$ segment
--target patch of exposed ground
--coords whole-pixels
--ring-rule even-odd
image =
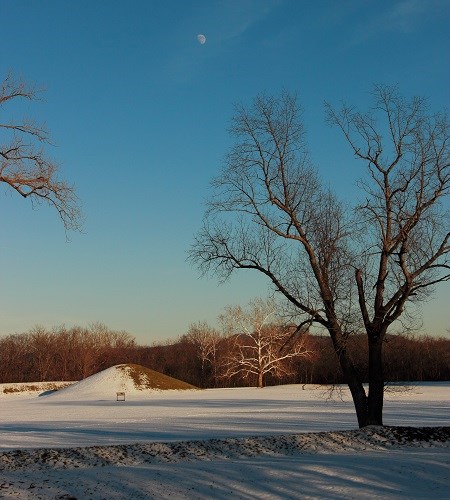
[[[167,390],[183,390],[196,389],[196,387],[187,383],[163,374],[137,364],[125,364],[116,366],[117,370],[121,370],[132,379],[136,388],[142,390],[148,389]]]
[[[62,449],[15,450],[0,453],[0,471],[87,468],[98,466],[127,466],[163,462],[177,462],[185,460],[197,460],[234,459],[264,455],[276,457],[308,453],[330,453],[398,449],[405,447],[421,448],[450,446],[450,427],[378,427],[374,426],[357,430],[254,437],[175,442],[152,442],[135,444]]]

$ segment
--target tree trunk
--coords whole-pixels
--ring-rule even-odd
[[[263,373],[261,370],[258,375],[258,388],[262,388],[264,387],[263,382]]]
[[[332,338],[334,349],[336,353],[344,376],[351,393],[357,417],[359,428],[369,425],[368,422],[368,406],[366,393],[363,384],[357,371],[348,355],[344,345],[339,343],[339,342],[334,334]]]
[[[368,403],[368,414],[367,425],[383,425],[383,406],[384,386],[382,348],[383,343],[379,336],[373,340],[369,339],[368,345],[369,353],[369,380]]]
[[[339,357],[341,367],[343,371],[346,381],[351,393],[357,417],[359,428],[369,425],[368,422],[368,412],[367,397],[363,385],[355,368],[349,359],[346,353],[342,354]]]

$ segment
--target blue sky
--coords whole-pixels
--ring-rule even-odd
[[[198,272],[186,262],[186,253],[201,222],[210,180],[218,171],[231,140],[226,132],[235,102],[248,102],[260,92],[277,93],[283,89],[296,92],[302,105],[312,156],[324,180],[342,196],[352,197],[359,168],[338,132],[324,123],[323,101],[339,104],[342,99],[363,107],[368,104],[373,83],[397,84],[404,95],[425,95],[434,111],[448,105],[450,82],[449,48],[450,4],[447,0],[355,1],[250,0],[42,1],[0,0],[3,39],[0,48],[0,77],[10,71],[46,88],[45,100],[25,106],[24,112],[47,124],[55,146],[48,151],[60,164],[63,177],[76,185],[86,219],[83,234],[72,234],[68,243],[57,214],[45,206],[33,211],[27,202],[0,187],[0,209],[2,214],[0,308],[0,335],[26,331],[35,324],[68,326],[100,321],[115,329],[126,329],[143,344],[173,338],[185,332],[192,321],[205,320],[213,322],[225,305],[240,303],[267,293],[266,281],[248,271],[237,276],[221,287],[215,279],[199,279]],[[443,336],[449,324],[449,286],[440,286],[433,300],[424,306],[424,331]],[[208,37],[204,46],[197,42],[198,32]],[[6,108],[1,119],[11,118]]]

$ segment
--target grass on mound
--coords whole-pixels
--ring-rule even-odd
[[[169,390],[181,390],[198,389],[195,386],[155,371],[140,365],[134,364],[123,364],[116,367],[117,369],[122,371],[132,379],[137,389],[142,390],[146,389]]]

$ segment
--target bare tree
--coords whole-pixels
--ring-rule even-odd
[[[80,229],[81,216],[74,188],[65,182],[58,179],[58,167],[45,152],[44,145],[50,143],[49,135],[45,128],[30,120],[17,121],[0,123],[0,182],[6,184],[24,198],[29,198],[33,204],[39,204],[45,202],[56,209],[66,229]],[[36,100],[40,94],[39,90],[22,81],[16,80],[10,74],[0,85],[0,111],[13,101],[28,100]]]
[[[222,376],[228,379],[237,375],[242,375],[245,379],[255,375],[258,388],[263,388],[266,375],[270,374],[276,377],[280,377],[292,374],[292,367],[288,364],[289,360],[310,355],[304,335],[296,339],[287,351],[283,349],[292,336],[292,330],[285,326],[276,314],[275,304],[271,301],[265,301],[261,299],[256,299],[250,303],[246,311],[241,306],[227,307],[220,319],[224,325],[232,344],[231,348],[220,364],[223,371]]]
[[[219,333],[213,328],[205,322],[198,322],[190,325],[188,332],[180,338],[180,342],[187,342],[195,346],[198,352],[198,355],[201,362],[201,369],[203,381],[205,380],[206,370],[208,367],[212,372],[214,382],[217,377],[217,353],[219,344],[222,339]]]
[[[65,325],[61,325],[59,326],[53,327],[52,331],[54,335],[56,347],[56,353],[54,361],[57,366],[58,366],[59,376],[58,380],[76,380],[78,376],[76,368],[79,349],[75,332],[76,329],[67,329]]]
[[[355,271],[360,313],[368,339],[369,355],[369,392],[368,405],[369,423],[382,423],[383,393],[383,342],[389,327],[404,314],[407,304],[422,301],[433,289],[435,284],[450,279],[449,250],[449,214],[442,209],[441,200],[450,192],[450,170],[449,125],[447,116],[443,114],[427,115],[425,99],[416,97],[406,102],[393,87],[376,86],[374,90],[374,107],[369,113],[362,113],[345,106],[339,111],[327,104],[329,122],[339,127],[356,157],[367,165],[369,177],[360,183],[366,199],[357,209],[367,231]],[[381,125],[377,119],[381,116],[385,120]]]
[[[54,360],[56,353],[56,348],[55,335],[47,330],[42,326],[36,324],[29,332],[27,341],[31,356],[33,357],[34,363],[39,381],[47,381],[52,368],[54,364]]]
[[[395,91],[384,87],[375,87],[375,109],[364,115],[346,107],[338,113],[328,105],[329,120],[340,127],[357,157],[363,159],[368,169],[368,180],[362,184],[366,199],[354,214],[350,214],[331,192],[323,188],[309,159],[299,108],[295,97],[285,93],[279,98],[261,96],[256,98],[252,107],[237,106],[230,131],[237,141],[230,151],[221,175],[213,181],[214,193],[208,206],[204,223],[190,251],[190,258],[205,272],[212,272],[226,280],[236,269],[252,269],[264,274],[293,307],[298,317],[298,331],[307,325],[317,324],[327,330],[352,395],[359,425],[382,424],[383,393],[382,346],[388,327],[403,314],[406,305],[418,301],[437,283],[449,278],[447,223],[439,203],[449,190],[448,120],[442,115],[427,115],[424,101],[416,98],[409,102],[402,100]],[[369,346],[368,355],[369,389],[366,393],[361,376],[351,357],[348,346],[352,333],[365,328]],[[376,122],[378,113],[384,119],[385,129]]]

